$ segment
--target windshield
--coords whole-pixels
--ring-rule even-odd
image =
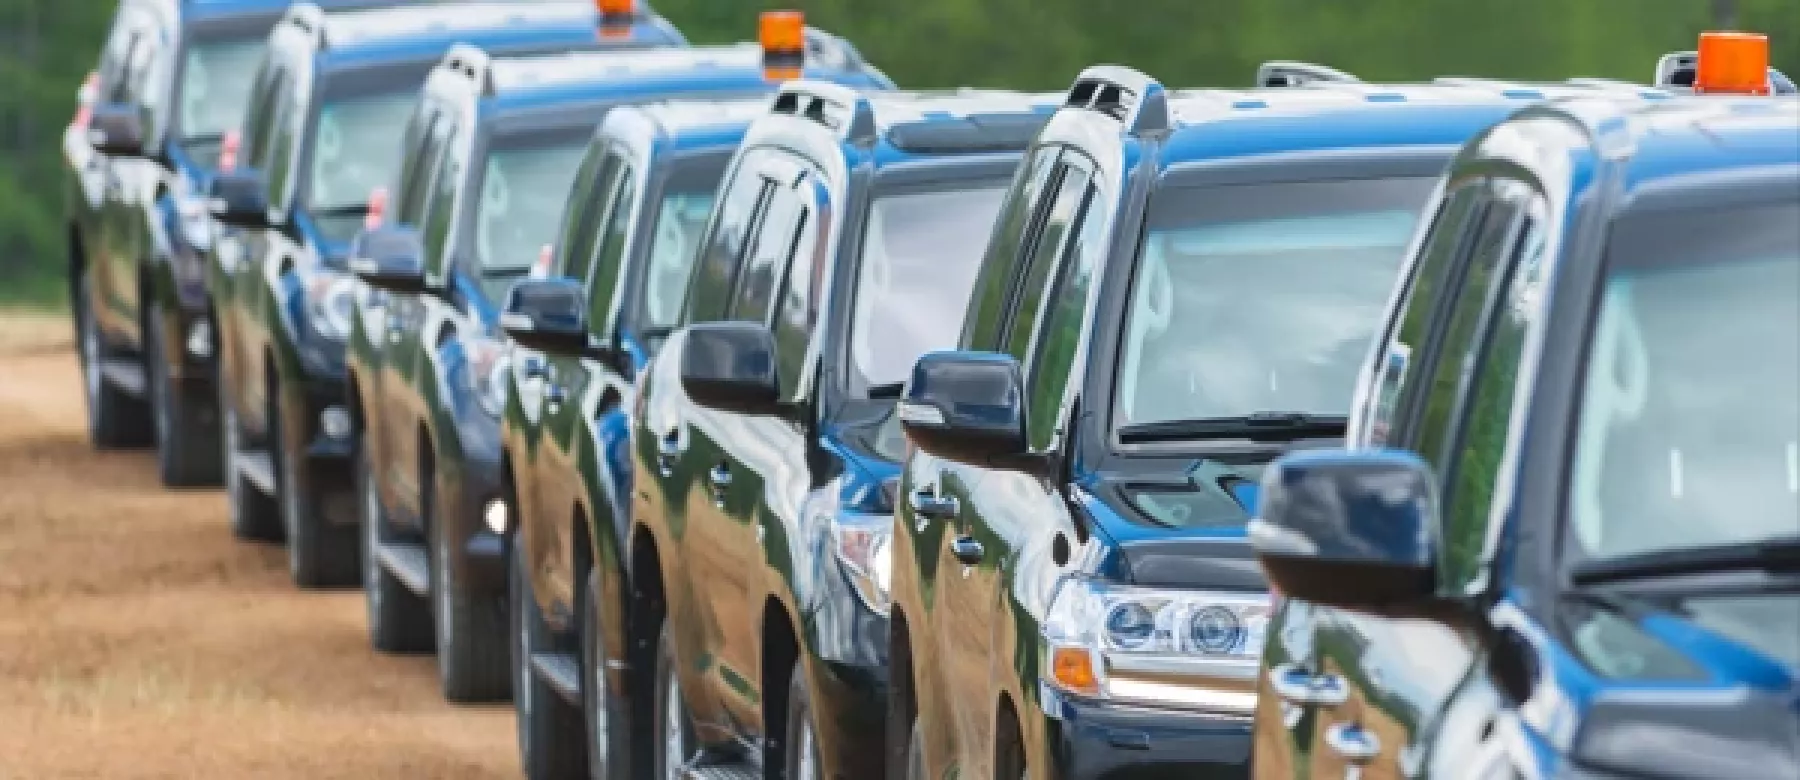
[[[254,38],[196,42],[188,48],[181,76],[178,123],[182,137],[196,154],[205,154],[203,165],[210,166],[216,164],[219,137],[240,125],[245,113],[251,88],[265,51],[265,38]]]
[[[1345,415],[1360,366],[1376,329],[1419,212],[1436,181],[1428,178],[1373,179],[1173,188],[1157,193],[1151,202],[1127,317],[1118,380],[1117,425],[1235,417],[1271,411]]]
[[[375,187],[389,187],[397,177],[402,147],[396,128],[405,127],[418,99],[416,89],[327,98],[319,110],[314,131],[314,144],[308,178],[309,186],[307,202],[316,213],[349,210],[361,211]]]
[[[524,138],[500,139],[487,156],[480,185],[473,236],[477,265],[484,273],[522,273],[528,270],[544,244],[552,242],[565,204],[591,132],[540,134]]]
[[[1800,204],[1694,211],[1627,216],[1615,223],[1597,319],[1589,334],[1588,360],[1571,474],[1570,508],[1575,539],[1588,556],[1598,558],[1800,537],[1800,234]]]
[[[678,324],[697,252],[697,246],[712,210],[718,186],[729,158],[723,155],[709,155],[681,162],[664,186],[652,227],[653,242],[649,248],[643,300],[643,328],[647,332],[671,328]]]
[[[864,389],[905,382],[919,356],[929,351],[955,348],[979,266],[1001,204],[1004,188],[997,183],[962,190],[892,194],[875,199],[863,237],[862,254],[850,335],[852,378]]]

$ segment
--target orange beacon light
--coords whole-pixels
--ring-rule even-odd
[[[1770,93],[1768,38],[1763,34],[1725,31],[1708,31],[1700,35],[1693,89],[1696,94],[1738,94],[1765,95]]]

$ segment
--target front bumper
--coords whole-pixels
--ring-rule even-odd
[[[1046,694],[1045,702],[1052,715],[1047,720],[1052,776],[1066,780],[1131,777],[1147,780],[1239,780],[1249,777],[1253,721],[1249,718],[1113,703],[1082,701]]]
[[[451,562],[458,570],[459,579],[473,592],[503,595],[507,586],[507,560],[505,539],[487,526],[485,516],[486,505],[501,496],[501,469],[496,424],[493,431],[474,437],[464,437],[459,467],[450,476],[452,488],[444,497],[446,505],[439,515],[450,538],[457,541],[458,559]]]

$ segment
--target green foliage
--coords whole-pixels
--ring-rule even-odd
[[[1695,34],[1722,17],[1772,35],[1775,65],[1800,75],[1800,17],[1791,0],[1133,0],[907,0],[652,0],[697,43],[753,39],[756,8],[800,7],[810,23],[846,35],[901,85],[923,87],[970,85],[1046,90],[1064,89],[1081,66],[1104,60],[1134,65],[1174,85],[1244,85],[1258,62],[1269,59],[1307,59],[1330,63],[1373,79],[1406,79],[1453,73],[1523,78],[1559,78],[1574,74],[1644,80],[1660,53],[1694,46]],[[0,3],[0,202],[0,300],[54,296],[62,273],[61,132],[72,112],[74,90],[94,61],[115,4],[101,0],[6,0]]]

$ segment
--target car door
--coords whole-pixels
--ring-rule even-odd
[[[94,303],[99,303],[100,276],[106,272],[104,247],[101,242],[101,221],[107,195],[107,182],[111,174],[108,158],[91,145],[86,125],[81,125],[81,112],[110,101],[119,86],[136,32],[133,26],[137,16],[133,9],[124,6],[113,20],[95,72],[94,92],[89,103],[79,108],[75,120],[65,138],[65,149],[79,193],[79,201],[70,203],[89,271],[92,275]]]
[[[236,409],[247,418],[260,421],[263,411],[260,387],[263,371],[261,326],[257,316],[264,261],[271,250],[274,227],[233,229],[218,250],[219,270],[230,292],[223,325],[228,334],[230,374],[227,390]],[[246,119],[241,151],[243,167],[266,173],[273,159],[272,151],[278,127],[288,122],[294,90],[292,70],[273,49],[256,86],[259,98]]]
[[[287,303],[286,277],[292,267],[308,260],[304,238],[294,230],[295,181],[307,119],[307,97],[310,93],[309,75],[301,69],[288,71],[270,128],[265,156],[259,168],[266,176],[270,227],[257,231],[261,245],[251,247],[251,264],[241,270],[245,307],[244,335],[248,338],[245,347],[251,360],[239,379],[245,387],[245,410],[250,419],[262,421],[262,431],[267,432],[276,422],[263,419],[269,404],[270,387],[261,356],[271,353],[276,330],[282,321],[280,308]]]
[[[99,242],[104,260],[98,280],[102,306],[95,310],[104,331],[134,343],[138,335],[138,264],[144,252],[145,210],[150,193],[144,191],[159,164],[145,157],[108,157],[105,164],[107,170],[99,222]],[[146,14],[132,13],[129,23],[129,42],[117,79],[108,95],[108,101],[138,109],[147,136],[151,129],[149,109],[161,59],[166,50],[159,25]]]

